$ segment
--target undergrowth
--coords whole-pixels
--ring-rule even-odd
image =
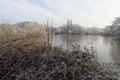
[[[93,55],[86,52],[82,52],[82,51],[77,49],[73,49],[72,51],[67,50],[63,50],[62,48],[57,47],[53,47],[50,45],[45,45],[41,47],[35,47],[31,49],[25,51],[21,51],[17,49],[13,48],[7,48],[5,52],[1,51],[0,54],[0,80],[117,80],[117,73],[116,73],[111,70],[107,69],[107,70],[98,62],[96,57]]]

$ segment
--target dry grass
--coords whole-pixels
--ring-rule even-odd
[[[39,46],[43,45],[46,41],[46,26],[44,26],[37,24],[28,24],[27,27],[22,27],[18,26],[20,27],[14,25],[8,24],[1,24],[0,27],[0,44],[6,45],[4,44],[9,44],[10,47],[12,47],[20,49],[31,48],[35,46]]]

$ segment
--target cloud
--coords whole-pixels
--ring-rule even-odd
[[[47,19],[48,18],[52,17],[56,19],[57,20],[56,22],[60,20],[61,20],[61,18],[52,12],[48,11],[43,8],[41,8],[41,7],[30,3],[25,0],[20,0],[22,1],[18,0],[20,1],[12,0],[3,0],[1,1],[0,2],[0,9],[3,10],[0,14],[0,16],[3,16],[1,17],[6,19],[5,20],[11,21],[13,20],[14,22],[18,21],[16,22],[21,21],[39,21],[37,22],[41,21],[45,22]]]
[[[54,10],[59,13],[56,13],[63,16],[61,17],[67,18],[65,19],[70,18],[76,23],[88,26],[104,27],[109,24],[110,24],[110,23],[114,18],[115,17],[120,16],[119,13],[120,15],[119,7],[120,7],[119,3],[120,1],[118,0],[58,0],[60,1],[56,0],[45,0],[47,5],[48,6],[53,8],[53,10]],[[51,3],[55,3],[54,5]]]
[[[120,16],[119,14],[120,14],[119,8],[120,6],[119,4],[120,2],[119,0],[1,0],[0,3],[0,8],[1,12],[0,13],[1,19],[4,19],[11,22],[26,21],[35,21],[43,23],[45,23],[47,18],[51,19],[52,17],[54,18],[54,22],[56,26],[63,25],[61,24],[65,23],[66,19],[72,19],[74,23],[76,23],[87,26],[92,26],[103,27],[107,25],[112,21],[114,17]]]

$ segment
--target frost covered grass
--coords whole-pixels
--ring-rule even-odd
[[[24,51],[19,50],[14,48],[7,48],[5,52],[1,51],[2,49],[1,47],[0,52],[0,80],[118,80],[117,77],[117,73],[112,71],[112,70],[104,68],[97,60],[95,56],[86,52],[82,52],[81,50],[77,49],[74,47],[72,51],[67,50],[63,50],[62,48],[57,47],[53,47],[50,45],[45,45],[41,47],[35,47],[31,49]]]
[[[31,48],[35,46],[39,46],[43,45],[43,44],[46,40],[46,27],[42,25],[35,23],[31,24],[33,23],[28,23],[26,26],[24,23],[24,27],[20,26],[13,24],[15,25],[9,24],[5,23],[7,24],[0,24],[0,46],[8,45],[7,48],[12,47],[19,49],[23,49],[22,50]]]

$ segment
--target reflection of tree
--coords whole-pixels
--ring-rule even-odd
[[[70,43],[69,35],[67,35],[67,42],[66,40],[67,44],[67,48],[68,50],[70,45],[68,44],[70,44],[69,41]]]
[[[110,42],[112,46],[111,45],[110,52],[111,56],[115,64],[116,63],[120,63],[120,43],[117,41],[111,40],[111,42]]]
[[[104,43],[107,47],[106,49],[108,48],[109,49],[109,53],[108,54],[110,54],[111,57],[112,58],[112,61],[116,63],[117,62],[120,61],[120,54],[119,54],[120,53],[120,43],[118,41],[113,40],[111,37],[104,37],[103,40]],[[109,48],[108,47],[109,47]]]
[[[119,62],[120,64],[120,53],[119,55],[120,51],[119,52],[120,48],[118,47],[114,48],[116,47],[112,47],[110,52],[112,53],[110,53],[112,58],[114,62],[114,63],[118,63]]]
[[[83,45],[84,47],[88,41],[97,42],[101,38],[101,36],[98,37],[98,36],[91,36],[89,35],[89,36],[86,36],[86,35],[81,35],[80,37],[79,35],[56,35],[54,36],[54,40],[55,42],[54,43],[59,45],[62,45],[66,49],[67,48],[67,49],[70,49],[71,46],[72,46],[72,44],[78,44],[78,45]],[[56,41],[55,40],[56,40]]]

